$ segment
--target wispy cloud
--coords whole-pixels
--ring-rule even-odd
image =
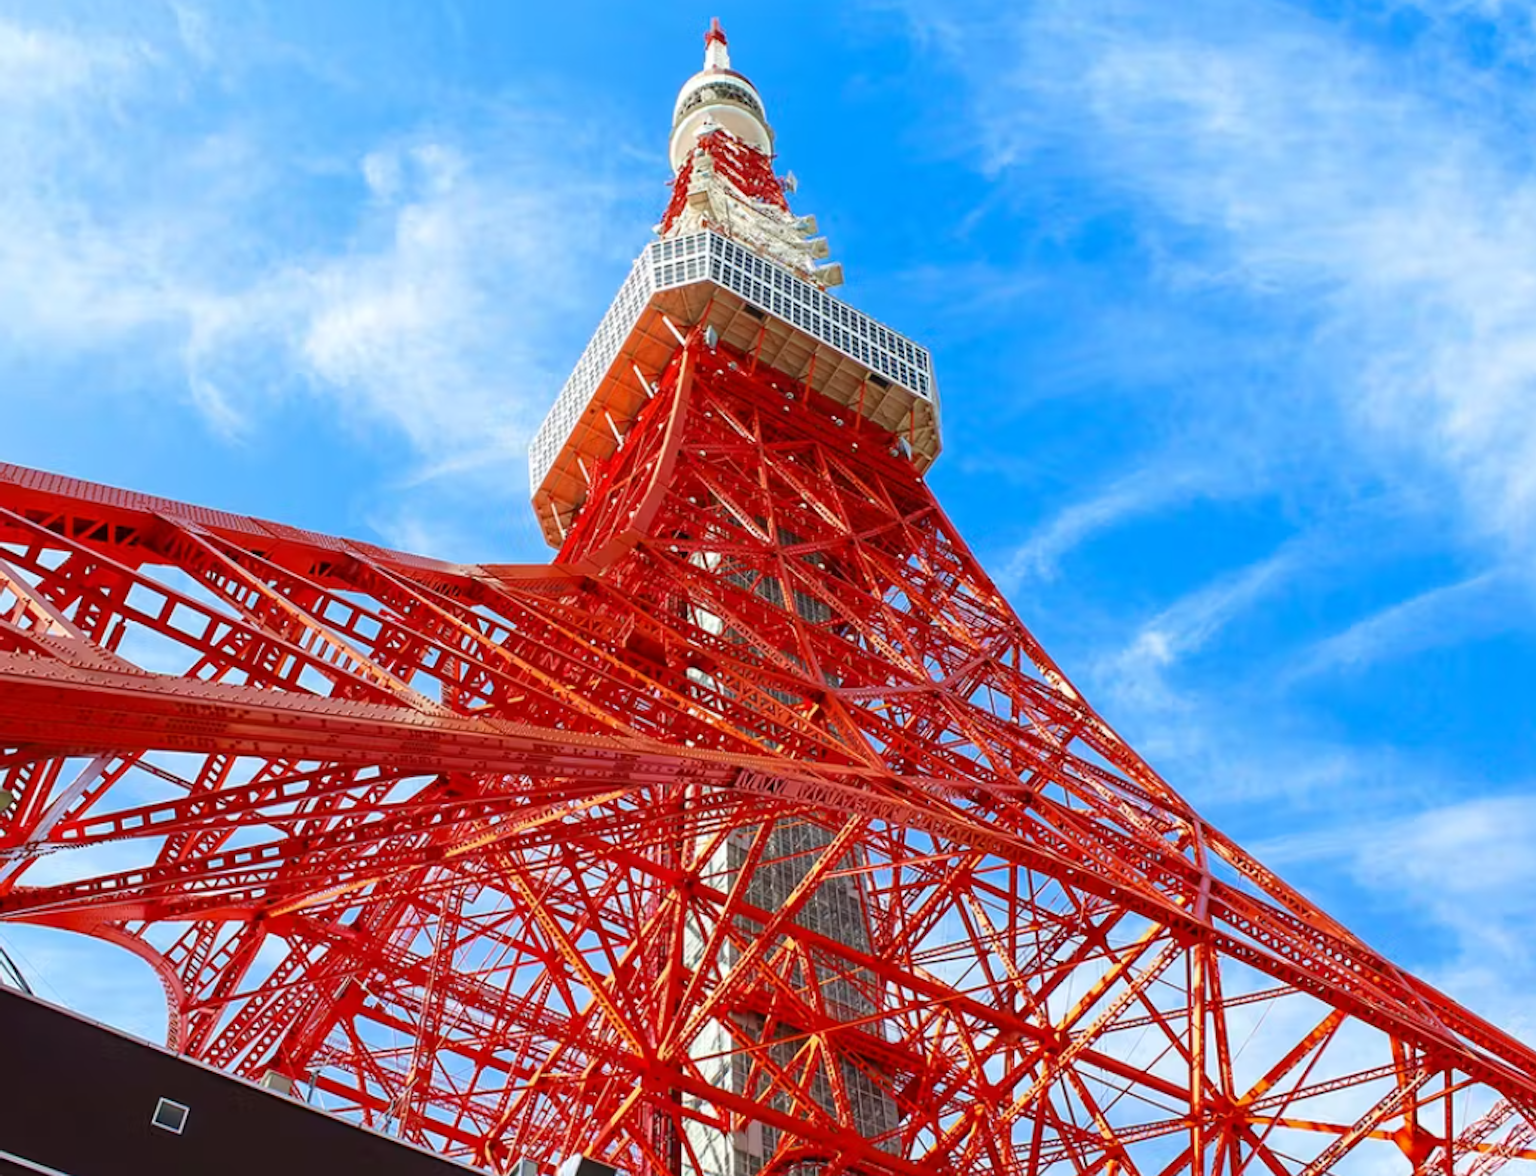
[[[142,49],[132,43],[65,35],[46,29],[0,22],[0,102],[19,105],[34,105],[130,75],[147,63]]]
[[[1184,596],[1142,626],[1129,646],[1118,656],[1121,665],[1164,667],[1203,648],[1224,626],[1268,596],[1280,590],[1302,562],[1300,545],[1288,544],[1271,555]]]
[[[517,455],[579,347],[579,327],[644,223],[635,191],[603,170],[562,166],[586,132],[505,99],[468,105],[456,122],[365,142],[337,141],[332,158],[317,159],[244,122],[188,113],[217,67],[218,31],[201,11],[183,4],[161,41],[0,25],[0,346],[13,354],[114,355],[150,374],[135,381],[192,403],[215,434],[236,439],[260,424],[280,398],[303,394],[328,398],[345,422],[394,432],[425,467],[496,462],[516,477]],[[319,173],[327,178],[329,232],[293,231],[289,206]],[[173,129],[141,134],[145,122]]]
[[[1340,671],[1351,671],[1439,647],[1459,644],[1490,634],[1531,627],[1530,586],[1524,579],[1496,569],[1431,589],[1370,614],[1341,631],[1317,642],[1304,652],[1286,678],[1288,682]]]
[[[1246,673],[1219,672],[1216,684],[1191,669],[1203,653],[1219,647],[1230,629],[1248,624],[1266,607],[1284,600],[1333,567],[1348,547],[1337,532],[1316,531],[1287,540],[1265,556],[1204,583],[1135,625],[1128,636],[1089,662],[1085,684],[1100,707],[1148,759],[1198,805],[1224,821],[1236,818],[1241,833],[1254,818],[1253,801],[1283,798],[1286,809],[1267,808],[1262,828],[1279,813],[1368,804],[1369,798],[1392,793],[1415,794],[1421,786],[1420,775],[1389,747],[1356,745],[1332,738],[1309,723],[1292,721],[1277,703],[1272,675],[1249,665]]]
[[[1389,66],[1369,47],[1288,5],[1196,3],[1173,6],[1146,0],[1091,4],[1044,0],[1028,9],[916,17],[974,78],[975,159],[989,173],[1027,172],[1037,160],[1070,152],[1104,185],[1141,209],[1143,231],[1180,233],[1178,250],[1160,254],[1161,280],[1186,290],[1223,288],[1260,300],[1302,299],[1316,314],[1307,339],[1312,368],[1353,426],[1359,455],[1386,478],[1438,482],[1461,503],[1463,533],[1525,557],[1536,545],[1536,416],[1525,410],[1536,386],[1536,183],[1522,167],[1523,150],[1496,116],[1481,117],[1474,86],[1442,93]],[[1437,82],[1464,84],[1461,74],[1445,73]]]
[[[1068,504],[1032,533],[1010,553],[998,572],[999,582],[1011,589],[1029,580],[1051,580],[1057,576],[1062,558],[1085,542],[1116,527],[1191,501],[1212,490],[1215,469],[1192,463],[1169,466],[1160,463],[1135,470],[1089,496]]]
[[[1377,803],[1421,803],[1439,787],[1432,771],[1378,738],[1352,740],[1334,724],[1295,706],[1293,688],[1305,673],[1295,667],[1316,660],[1316,675],[1340,671],[1346,657],[1387,659],[1432,646],[1436,639],[1417,632],[1411,606],[1401,618],[1360,621],[1356,635],[1336,634],[1338,646],[1330,648],[1326,639],[1295,653],[1295,645],[1251,638],[1275,629],[1274,617],[1343,575],[1364,574],[1363,562],[1382,556],[1391,545],[1372,551],[1367,540],[1382,524],[1370,508],[1296,534],[1259,558],[1211,578],[1141,620],[1089,660],[1084,684],[1099,706],[1130,738],[1132,743],[1198,804],[1267,834],[1311,809],[1351,815]],[[1479,589],[1468,588],[1465,599],[1442,602],[1447,622],[1465,606],[1470,625]],[[1516,581],[1500,572],[1481,584],[1495,601],[1494,590],[1521,593]],[[1284,799],[1286,807],[1255,813],[1247,806],[1258,799]],[[1496,614],[1483,618],[1489,629],[1506,624]],[[1428,620],[1437,607],[1429,601],[1420,617]]]
[[[1284,542],[1265,557],[1221,575],[1181,597],[1139,625],[1125,645],[1103,657],[1095,675],[1122,704],[1142,709],[1153,708],[1176,695],[1166,684],[1166,672],[1211,644],[1227,627],[1283,593],[1295,591],[1303,578],[1315,575],[1344,558],[1344,528],[1308,531]]]
[[[569,358],[565,337],[592,294],[594,272],[619,254],[607,214],[622,203],[622,193],[602,183],[552,179],[544,142],[508,142],[494,163],[437,137],[372,150],[359,163],[370,199],[357,234],[333,254],[281,268],[235,298],[231,315],[212,336],[209,347],[214,364],[256,342],[284,345],[288,363],[314,392],[336,396],[344,407],[392,426],[432,465],[495,462],[509,467],[545,408]],[[236,372],[226,395],[253,399]]]
[[[1358,828],[1302,831],[1258,845],[1255,852],[1266,864],[1280,868],[1306,866],[1315,871],[1340,870],[1398,917],[1429,921],[1446,939],[1427,941],[1425,954],[1434,960],[1435,980],[1512,1030],[1528,1037],[1536,1032],[1527,997],[1530,984],[1536,981],[1536,912],[1529,900],[1536,883],[1536,857],[1529,850],[1536,837],[1536,795],[1483,797],[1429,808],[1401,818],[1374,816],[1370,837],[1361,837]]]

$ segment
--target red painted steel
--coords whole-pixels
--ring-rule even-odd
[[[889,434],[696,333],[679,351],[549,567],[457,565],[9,466],[0,470],[0,916],[105,937],[151,962],[166,989],[174,1047],[247,1076],[280,1070],[330,1108],[488,1168],[585,1149],[638,1174],[701,1170],[701,1139],[762,1151],[762,1172],[1172,1176],[1386,1171],[1473,1176],[1535,1159],[1536,1055],[1375,953],[1202,820],[1090,707],[1010,610]],[[838,937],[803,913],[835,878],[862,896],[860,933]],[[795,884],[768,910],[749,883],[764,869],[789,869]],[[877,1132],[859,1098],[890,1110]]]
[[[783,184],[773,171],[772,158],[722,129],[717,129],[698,136],[694,152],[701,151],[708,155],[710,165],[744,195],[787,212],[789,208]],[[691,153],[683,162],[672,182],[672,194],[658,227],[660,234],[665,235],[671,230],[686,205],[696,157]],[[716,226],[729,233],[729,225]]]

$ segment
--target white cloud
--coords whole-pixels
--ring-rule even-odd
[[[396,197],[402,181],[401,169],[402,161],[399,151],[380,150],[367,153],[362,162],[362,171],[369,190],[380,200],[389,201]]]
[[[300,158],[262,127],[188,114],[218,41],[202,13],[182,4],[162,46],[0,25],[0,349],[19,355],[115,357],[152,373],[133,380],[193,403],[214,433],[233,440],[260,426],[276,398],[304,391],[331,400],[352,426],[390,429],[427,466],[497,463],[515,486],[519,451],[579,351],[583,331],[645,223],[630,187],[567,165],[586,132],[505,104],[476,106],[454,125],[355,146],[341,140],[336,159]],[[329,232],[280,235],[273,214],[316,169],[352,178],[354,197]]]
[[[142,53],[130,44],[86,39],[0,21],[0,103],[9,106],[29,105],[49,101],[69,92],[82,90],[111,79],[121,78],[137,70],[142,63]]]
[[[1530,625],[1529,586],[1503,571],[1489,571],[1423,592],[1371,614],[1339,632],[1316,643],[1301,656],[1296,667],[1287,675],[1289,681],[1344,670],[1353,670],[1434,648],[1460,644],[1482,636]]]
[[[1320,870],[1334,865],[1373,894],[1375,903],[1405,917],[1427,918],[1448,936],[1443,944],[1427,943],[1428,955],[1439,958],[1430,979],[1519,1036],[1536,1037],[1536,1018],[1529,1009],[1528,993],[1536,978],[1536,911],[1529,899],[1536,886],[1536,795],[1473,798],[1394,819],[1373,818],[1370,837],[1362,837],[1357,828],[1298,833],[1257,846],[1257,856],[1269,866]]]
[[[1239,673],[1226,672],[1216,687],[1200,686],[1188,663],[1215,645],[1230,627],[1247,622],[1261,608],[1300,590],[1309,578],[1324,574],[1348,545],[1336,532],[1317,531],[1286,541],[1265,557],[1213,579],[1140,622],[1126,639],[1090,662],[1084,684],[1091,699],[1129,739],[1130,743],[1206,814],[1240,822],[1236,833],[1254,824],[1266,827],[1253,802],[1282,800],[1290,814],[1337,805],[1344,796],[1357,805],[1373,797],[1416,788],[1418,775],[1388,748],[1351,746],[1334,740],[1311,724],[1290,722],[1270,694],[1270,675],[1250,664]]]
[[[1199,650],[1230,620],[1276,589],[1296,562],[1291,551],[1283,550],[1180,599],[1141,628],[1124,656],[1133,661],[1144,660],[1157,666],[1166,666],[1185,655]]]
[[[192,4],[170,0],[170,8],[175,22],[177,34],[182,45],[193,58],[204,64],[212,64],[217,60],[217,54],[211,35],[210,22],[206,13]]]
[[[1359,878],[1379,888],[1405,886],[1421,890],[1448,922],[1461,922],[1475,904],[1491,901],[1502,911],[1511,910],[1520,917],[1536,919],[1528,899],[1530,886],[1536,883],[1536,857],[1527,848],[1536,838],[1536,796],[1519,795],[1474,799],[1379,821],[1368,839],[1353,829],[1299,832],[1257,847],[1257,852],[1267,864],[1277,865],[1316,861],[1340,861]]]
[[[1458,72],[1438,76],[1453,92],[1422,88],[1328,24],[1276,3],[1163,5],[1152,0],[1044,0],[1018,16],[943,18],[928,30],[937,44],[949,46],[975,83],[973,110],[978,163],[989,172],[1022,171],[1049,152],[1071,150],[1103,181],[1199,242],[1162,257],[1162,279],[1177,286],[1232,289],[1280,305],[1299,301],[1316,312],[1320,323],[1307,341],[1309,369],[1324,372],[1365,456],[1385,477],[1444,485],[1461,503],[1463,532],[1525,560],[1536,548],[1536,377],[1536,187],[1525,151]]]
[[[1213,578],[1137,623],[1127,636],[1090,661],[1084,685],[1101,710],[1128,735],[1133,746],[1209,815],[1219,809],[1268,835],[1278,814],[1288,820],[1310,808],[1358,811],[1360,806],[1389,801],[1400,805],[1432,793],[1436,784],[1424,767],[1387,745],[1354,744],[1341,737],[1333,725],[1288,705],[1285,692],[1304,672],[1286,665],[1286,647],[1261,646],[1235,664],[1227,657],[1213,674],[1198,662],[1202,653],[1222,657],[1232,631],[1267,623],[1263,611],[1306,596],[1316,584],[1330,582],[1344,566],[1357,571],[1381,519],[1368,510],[1295,535],[1259,559]],[[1434,640],[1413,632],[1413,617],[1407,616],[1399,633],[1385,619],[1376,635],[1364,621],[1360,633],[1327,654],[1325,642],[1301,657],[1319,658],[1318,673],[1343,663],[1323,664],[1323,658],[1340,657],[1351,641],[1359,658],[1405,655],[1416,638],[1424,648]],[[1283,798],[1286,807],[1261,816],[1250,808],[1254,800]]]
[[[611,239],[602,222],[616,195],[597,186],[578,187],[553,175],[547,159],[526,158],[492,176],[455,146],[429,141],[369,154],[362,167],[377,204],[376,241],[365,240],[344,254],[282,275],[279,281],[301,308],[293,327],[297,365],[316,387],[336,390],[399,429],[420,453],[436,458],[471,450],[504,458],[520,447],[552,397],[572,357],[546,343],[562,324],[590,307],[588,277],[598,251]]]
[[[1191,501],[1211,491],[1215,470],[1193,464],[1171,467],[1160,464],[1142,468],[1116,480],[1093,495],[1069,504],[1036,530],[1007,557],[997,577],[1006,588],[1030,579],[1051,580],[1057,576],[1061,559],[1083,543],[1118,526]]]
[[[1416,815],[1357,846],[1357,869],[1365,880],[1379,888],[1410,886],[1439,911],[1446,922],[1464,927],[1468,934],[1480,937],[1490,933],[1482,916],[1494,912],[1502,919],[1536,923],[1536,911],[1528,900],[1536,883],[1536,855],[1529,851],[1536,838],[1536,796],[1516,796],[1471,801]],[[1528,951],[1529,936],[1524,936],[1518,950]],[[1514,941],[1499,937],[1506,948],[1516,947]]]
[[[1170,693],[1163,681],[1163,672],[1181,660],[1202,650],[1227,626],[1268,599],[1294,587],[1297,577],[1336,559],[1331,542],[1319,531],[1287,541],[1266,557],[1220,577],[1181,597],[1141,625],[1127,644],[1106,659],[1097,672],[1120,699],[1143,707]]]

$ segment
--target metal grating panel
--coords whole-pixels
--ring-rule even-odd
[[[622,348],[653,293],[652,266],[648,250],[638,258],[530,444],[529,451],[530,484],[535,490],[540,486],[593,395]]]
[[[529,450],[530,485],[535,491],[541,486],[654,294],[704,281],[713,281],[747,302],[936,407],[937,397],[929,351],[792,273],[718,233],[707,231],[650,243],[640,255],[531,442]]]
[[[929,351],[782,267],[717,234],[707,233],[711,263],[709,277],[760,309],[770,313],[929,402],[934,399],[931,357]]]

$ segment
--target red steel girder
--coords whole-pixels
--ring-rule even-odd
[[[710,1148],[757,1148],[764,1170],[929,1173],[1297,1173],[1314,1176],[1374,1152],[1404,1172],[1483,1176],[1504,1162],[1531,1162],[1536,1055],[1372,951],[1201,819],[1095,712],[1015,616],[889,435],[745,355],[689,337],[616,453],[592,471],[592,495],[552,566],[459,565],[3,465],[0,469],[0,917],[82,930],[130,948],[158,969],[177,1047],[248,1075],[274,1068],[313,1085],[338,1111],[496,1170],[518,1155],[596,1149],[635,1174],[711,1170]]]

